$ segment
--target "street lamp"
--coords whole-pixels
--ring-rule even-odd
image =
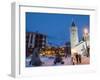
[[[83,30],[83,36],[85,41],[86,41],[89,35],[89,32],[87,28],[85,27]]]
[[[86,52],[88,57],[88,53],[89,54],[87,49],[88,49],[87,45],[87,41],[89,36],[89,32],[87,28],[85,27],[83,30],[83,39],[85,43],[86,47]]]
[[[88,34],[88,29],[86,28],[84,28],[84,33],[87,34]]]
[[[77,53],[77,50],[73,48],[71,50],[72,53]]]

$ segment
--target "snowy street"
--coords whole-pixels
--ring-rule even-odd
[[[41,66],[53,66],[66,65],[72,65],[71,57],[69,56],[65,57],[67,58],[63,57],[64,64],[59,63],[55,64],[54,63],[54,59],[56,58],[52,57],[40,56],[40,58],[43,63]],[[84,55],[81,59],[81,63],[80,64],[76,64],[76,65],[89,64],[90,64],[90,58],[85,56]],[[32,67],[32,65],[30,65],[31,57],[30,55],[26,60],[26,67]]]
[[[71,56],[70,58],[69,56],[65,58],[64,56],[63,58],[64,64],[58,63],[55,65],[54,63],[54,59],[56,58],[52,57],[40,56],[41,61],[43,62],[42,66],[50,66],[63,65],[71,65],[72,64],[71,60]],[[31,56],[27,58],[26,61],[26,67],[31,67],[33,66],[28,63],[31,61]]]

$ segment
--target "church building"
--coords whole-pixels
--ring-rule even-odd
[[[76,26],[74,22],[73,21],[70,29],[70,34],[71,48],[71,54],[72,58],[75,54],[76,53],[81,55],[82,56],[88,56],[89,55],[89,51],[88,50],[90,45],[89,42],[89,34],[87,29],[85,28],[83,31],[83,38],[82,38],[80,42],[79,40],[78,31],[78,27]]]

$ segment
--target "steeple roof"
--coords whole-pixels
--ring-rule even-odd
[[[74,20],[72,23],[73,28],[75,25]]]

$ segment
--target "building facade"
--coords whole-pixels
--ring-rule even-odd
[[[71,56],[74,57],[76,53],[81,55],[82,56],[87,56],[91,53],[89,53],[90,46],[89,41],[90,43],[89,36],[88,29],[84,29],[83,36],[83,40],[82,38],[80,42],[78,36],[78,30],[74,22],[72,22],[71,31],[71,36],[70,34],[71,41],[70,39],[71,43]]]
[[[29,55],[33,53],[31,52],[35,49],[33,48],[39,47],[40,48],[44,48],[46,45],[46,36],[42,34],[33,32],[26,32],[26,56],[30,56]]]

